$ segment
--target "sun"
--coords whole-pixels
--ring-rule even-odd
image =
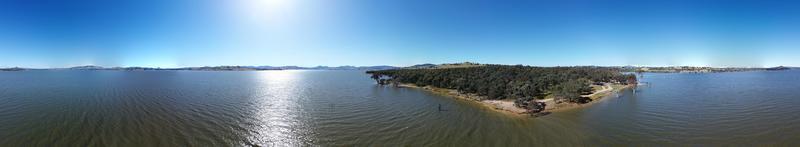
[[[238,4],[235,9],[238,13],[247,23],[253,23],[257,25],[264,25],[286,23],[291,21],[297,14],[297,1],[291,0],[241,0]]]
[[[292,4],[293,0],[254,0],[257,6],[258,5],[266,8],[270,8],[277,9],[284,8],[289,6]]]

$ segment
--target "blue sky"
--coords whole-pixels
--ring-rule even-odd
[[[539,0],[517,1],[489,0],[111,0],[0,0],[0,67],[65,67],[83,65],[171,67],[233,65],[297,65],[301,66],[376,65],[404,66],[425,63],[473,62],[503,64],[520,64],[540,66],[609,65],[671,66],[679,65],[700,66],[735,66],[758,67],[785,65],[800,67],[800,3],[787,1],[642,0],[632,1],[608,0]]]

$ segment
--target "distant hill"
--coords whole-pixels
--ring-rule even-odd
[[[418,64],[416,65],[411,66],[407,67],[403,67],[406,69],[421,69],[434,68],[438,65],[434,64]]]
[[[106,68],[99,66],[87,65],[89,66],[78,66],[69,68],[67,69],[76,70],[102,70]]]
[[[483,64],[468,62],[464,62],[462,63],[456,63],[436,64],[420,64],[407,67],[404,67],[404,69],[433,69],[452,68],[457,68],[476,67],[484,66],[487,64]]]
[[[20,71],[25,70],[27,69],[16,67],[12,68],[0,68],[0,71]]]
[[[781,66],[777,66],[779,67],[766,68],[766,70],[788,70],[792,68]]]

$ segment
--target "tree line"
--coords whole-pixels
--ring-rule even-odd
[[[484,96],[488,99],[516,99],[519,107],[525,107],[532,99],[542,99],[551,93],[558,100],[580,103],[586,102],[587,98],[579,97],[583,94],[591,93],[590,83],[597,82],[632,84],[636,83],[636,76],[631,74],[622,74],[619,68],[603,67],[539,67],[516,65],[488,65],[479,67],[459,68],[423,69],[398,69],[371,71],[367,71],[379,84],[398,83],[406,83],[421,86],[432,86],[442,88],[455,89],[465,93],[471,93]]]

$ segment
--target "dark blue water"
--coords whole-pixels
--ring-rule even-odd
[[[636,93],[627,90],[587,107],[534,118],[510,116],[481,107],[473,102],[454,99],[414,89],[377,86],[363,71],[246,71],[224,72],[202,71],[48,71],[0,72],[0,146],[298,146],[313,145],[336,146],[365,145],[398,146],[547,146],[582,145],[586,146],[705,145],[773,145],[800,146],[800,83],[800,71],[772,71],[698,74],[645,74],[642,80],[652,84],[638,87]],[[439,103],[450,111],[437,111]]]

